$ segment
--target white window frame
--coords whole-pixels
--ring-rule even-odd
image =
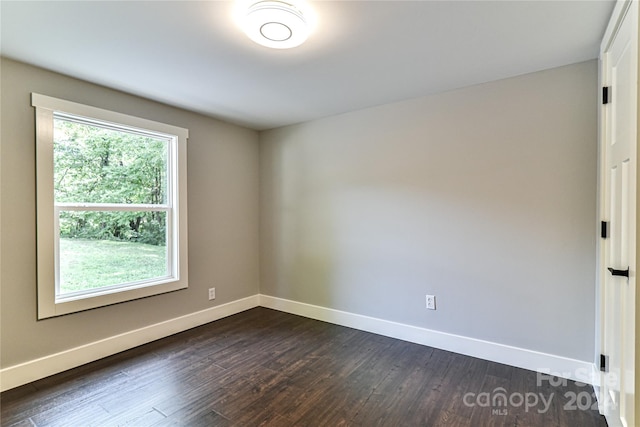
[[[187,251],[187,148],[188,130],[183,128],[43,95],[31,93],[32,105],[36,111],[36,170],[37,200],[37,285],[38,319],[43,319],[142,298],[187,288],[188,284]],[[108,124],[123,130],[135,131],[168,139],[170,143],[169,160],[169,175],[173,177],[167,184],[167,201],[161,205],[127,205],[126,209],[140,211],[150,210],[167,212],[168,235],[167,245],[169,276],[147,280],[59,296],[57,290],[59,279],[58,257],[59,237],[58,219],[60,210],[72,210],[121,211],[124,207],[110,204],[82,204],[54,203],[53,137],[54,115],[64,119],[65,115]]]

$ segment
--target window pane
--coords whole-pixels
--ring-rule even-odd
[[[166,212],[159,211],[145,212],[126,212],[62,211],[60,215],[60,249],[59,256],[60,278],[60,295],[81,291],[170,276],[169,275],[166,240]]]
[[[161,204],[166,203],[167,160],[169,145],[168,139],[143,135],[54,117],[54,189],[56,202],[94,203]]]

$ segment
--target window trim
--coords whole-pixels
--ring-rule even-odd
[[[187,196],[187,148],[188,130],[183,128],[43,95],[36,93],[31,93],[32,106],[36,109],[36,149],[37,225],[37,284],[38,320],[133,300],[186,288],[188,287]],[[172,181],[173,188],[168,189],[173,198],[174,203],[172,217],[174,235],[166,242],[174,253],[173,262],[173,277],[169,278],[164,277],[152,282],[146,281],[123,288],[98,290],[91,296],[86,295],[73,298],[63,298],[56,302],[56,270],[57,248],[55,236],[57,228],[56,214],[58,209],[54,202],[53,179],[53,125],[54,113],[66,114],[109,123],[124,130],[128,128],[146,130],[155,134],[161,134],[178,139],[177,143],[172,145],[174,151],[169,162],[176,179]],[[87,204],[87,208],[91,209],[100,207]]]

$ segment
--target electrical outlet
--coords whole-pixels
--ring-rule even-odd
[[[433,295],[426,295],[426,308],[432,310],[436,310],[436,297]]]
[[[209,300],[214,300],[216,298],[215,295],[215,288],[209,288],[208,292],[208,296]]]

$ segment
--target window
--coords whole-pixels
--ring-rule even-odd
[[[186,142],[189,131],[181,128],[33,93],[32,104],[36,109],[38,293],[38,318],[41,319],[187,288]]]

